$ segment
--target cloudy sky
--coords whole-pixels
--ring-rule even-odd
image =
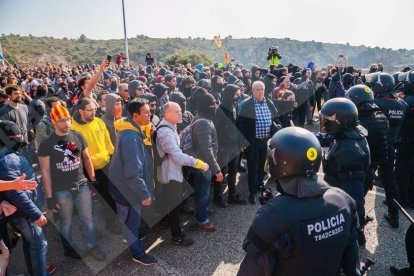
[[[316,41],[357,45],[376,46],[397,49],[401,48],[414,49],[414,40],[411,36],[411,21],[414,11],[414,0],[346,0],[341,1],[329,0],[292,0],[286,1],[266,0],[125,0],[126,21],[128,38],[141,34],[153,37],[205,37],[210,39],[215,35],[219,34],[223,37],[231,35],[235,38],[261,37],[282,38],[286,37],[303,41]],[[26,35],[77,38],[83,33],[89,38],[104,39],[123,38],[122,0],[0,0],[0,33]]]

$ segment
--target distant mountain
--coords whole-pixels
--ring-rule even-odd
[[[235,58],[235,63],[241,63],[248,67],[254,64],[262,66],[267,64],[266,60],[268,48],[272,46],[278,46],[282,57],[281,63],[285,64],[292,63],[299,66],[305,66],[311,60],[317,63],[319,67],[323,67],[330,63],[334,63],[338,54],[344,54],[348,60],[348,64],[358,68],[367,68],[371,63],[380,62],[384,64],[388,70],[394,70],[395,65],[399,69],[403,66],[414,63],[414,50],[401,49],[397,50],[386,48],[359,46],[352,46],[348,44],[337,44],[308,41],[304,42],[287,38],[282,39],[264,38],[234,39],[230,36],[222,39],[223,48],[217,49],[213,41],[203,38],[152,38],[142,35],[128,39],[130,60],[134,64],[145,64],[145,55],[149,52],[154,54],[157,61],[163,62],[171,55],[180,52],[196,51],[202,52],[214,62],[223,62],[223,52],[225,47],[231,58]],[[63,63],[72,64],[97,63],[109,54],[114,55],[124,51],[124,39],[104,40],[95,40],[89,39],[83,34],[77,39],[57,39],[50,37],[21,36],[12,34],[8,35],[3,34],[0,38],[4,55],[10,62],[29,65],[44,65],[47,61],[57,64]]]

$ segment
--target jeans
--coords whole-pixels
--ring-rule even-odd
[[[208,215],[208,209],[210,193],[211,181],[211,171],[203,172],[194,168],[189,168],[194,177],[194,192],[195,202],[196,216],[198,223],[205,224],[209,222]]]
[[[73,193],[70,190],[66,190],[55,192],[56,199],[60,207],[59,212],[60,219],[59,226],[59,230],[61,234],[63,247],[65,251],[73,249],[72,230],[72,215],[74,206],[75,204],[82,224],[82,232],[86,249],[90,249],[96,246],[96,235],[93,217],[92,214],[92,201],[89,188],[87,185],[81,187],[79,192]]]
[[[27,268],[30,275],[49,275],[46,270],[46,266],[47,242],[44,235],[41,227],[36,226],[33,222],[28,219],[24,217],[17,217],[15,218],[11,218],[10,221],[14,228],[18,229],[21,233],[23,237],[23,244],[24,256]]]
[[[143,244],[139,237],[139,231],[141,223],[141,205],[127,206],[121,204],[116,201],[116,207],[118,215],[122,225],[122,230],[124,238],[126,239],[129,246],[130,251],[133,257],[142,257],[145,253],[145,249]]]

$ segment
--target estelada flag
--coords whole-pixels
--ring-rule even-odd
[[[214,41],[217,48],[219,49],[223,46],[222,45],[221,39],[219,34],[218,36],[214,36]]]
[[[224,48],[224,63],[227,65],[231,63],[231,59],[230,56]]]

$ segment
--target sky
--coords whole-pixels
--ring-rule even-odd
[[[273,38],[289,38],[304,41],[312,41],[335,43],[349,43],[356,46],[362,45],[376,47],[414,49],[414,40],[411,36],[411,21],[414,11],[414,0],[288,0],[282,1],[270,0],[125,0],[127,37],[135,37],[142,34],[151,37],[203,37],[211,39],[216,35],[220,34],[222,38],[229,35],[235,38],[266,37]],[[92,39],[119,39],[124,37],[122,13],[122,0],[0,0],[0,34],[11,34],[76,38],[83,34]]]

